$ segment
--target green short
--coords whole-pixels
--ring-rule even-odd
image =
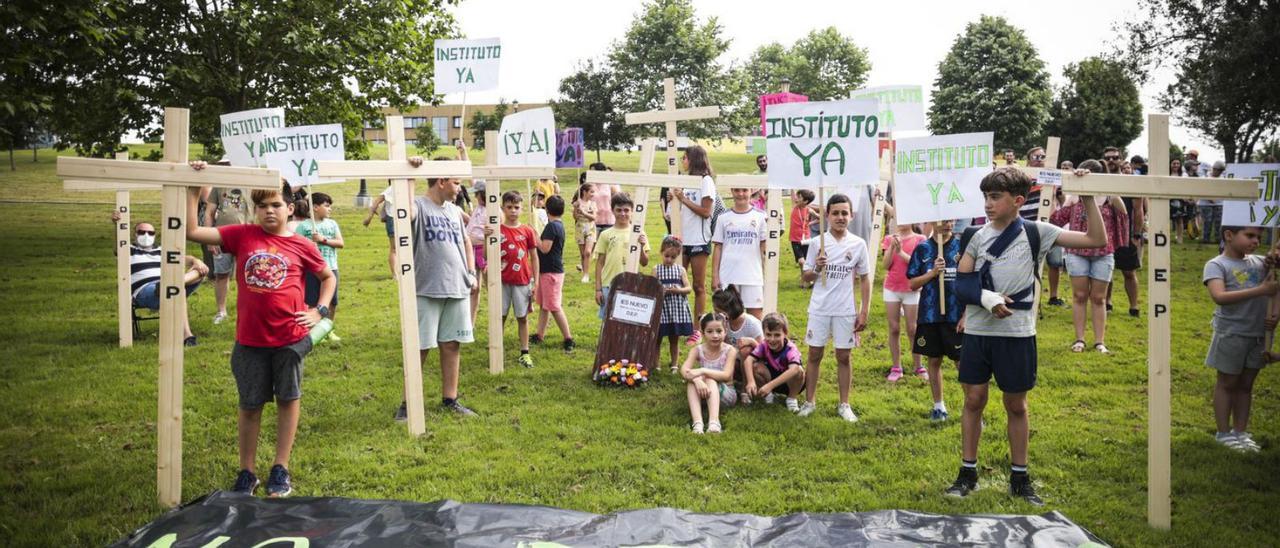
[[[1265,349],[1265,337],[1257,337],[1215,333],[1212,338],[1204,364],[1224,374],[1237,375],[1242,373],[1245,368],[1252,369],[1262,369],[1267,365],[1262,356]]]
[[[473,328],[470,313],[470,302],[468,297],[458,298],[436,298],[417,296],[417,306],[419,345],[420,349],[426,350],[438,347],[439,343],[448,342],[470,343],[474,341]]]

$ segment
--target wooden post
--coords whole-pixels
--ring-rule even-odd
[[[628,255],[625,267],[626,272],[639,273],[639,261],[642,247],[638,245],[637,237],[645,231],[648,201],[650,189],[644,186],[636,188],[633,200],[636,204],[633,212],[631,230],[628,240]],[[652,164],[656,151],[657,139],[649,138],[642,142],[640,153],[639,173],[648,174],[652,172]],[[677,192],[680,190],[672,187],[671,192]],[[660,248],[660,244],[656,247],[650,243],[651,248]]]
[[[881,158],[881,176],[873,196],[873,208],[870,241],[866,242],[868,249],[869,280],[873,288],[876,275],[878,258],[880,254],[880,244],[886,229],[886,221],[885,212],[887,201],[886,197],[888,189],[894,177],[895,165],[893,155],[893,150],[892,146]],[[855,284],[857,279],[855,275]]]
[[[1056,185],[1041,185],[1040,202],[1037,217],[1038,222],[1048,222],[1052,212],[1052,205],[1055,192],[1045,192],[1045,189],[1056,190]],[[1047,169],[1058,169],[1058,159],[1061,139],[1058,137],[1048,137],[1045,151],[1046,155],[1043,166]]]
[[[183,359],[186,306],[185,268],[187,189],[179,186],[167,186],[162,189],[162,258],[160,292],[160,318],[159,355],[157,475],[160,503],[167,507],[177,506],[181,501],[182,477]],[[189,115],[188,109],[166,108],[164,121],[163,162],[183,164],[188,163]]]
[[[393,192],[393,225],[401,339],[401,346],[408,431],[415,436],[425,434],[425,407],[417,312],[416,271],[412,243],[413,238],[411,215],[414,205],[414,199],[407,178],[395,178],[391,180]],[[407,163],[407,157],[403,118],[399,116],[387,116],[388,161]]]
[[[1148,522],[1154,528],[1165,530],[1171,529],[1171,395],[1170,357],[1171,327],[1171,293],[1169,275],[1171,271],[1169,198],[1151,198],[1148,216],[1149,227],[1152,237],[1148,260],[1148,455]],[[1167,114],[1150,114],[1148,122],[1150,167],[1153,176],[1169,176],[1169,118]]]
[[[489,370],[490,374],[501,374],[504,369],[504,348],[502,312],[501,251],[499,246],[501,239],[501,228],[503,216],[501,200],[501,181],[496,179],[486,179],[486,216],[488,224],[494,233],[486,238],[487,281],[486,286],[488,294],[488,338]],[[498,140],[498,131],[485,131],[486,151],[485,164],[489,166],[497,166],[497,155],[494,145]]]
[[[126,190],[117,190],[116,195],[116,209],[120,220],[116,223],[115,232],[116,239],[115,246],[117,265],[117,294],[119,341],[119,347],[124,348],[131,347],[133,343],[131,273],[131,243],[130,233],[131,229],[130,192]],[[121,152],[116,155],[117,160],[128,161],[128,152]]]
[[[778,306],[778,294],[781,245],[785,216],[784,207],[780,190],[775,190],[768,193],[766,201],[768,234],[765,247],[764,264],[764,309],[766,313],[779,311]]]

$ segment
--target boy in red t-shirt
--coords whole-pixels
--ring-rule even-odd
[[[286,497],[292,492],[288,463],[299,420],[303,359],[313,346],[308,330],[329,313],[325,305],[309,309],[304,303],[304,272],[314,273],[320,281],[319,303],[329,303],[336,289],[336,280],[317,248],[311,241],[288,230],[287,225],[293,209],[280,190],[253,190],[251,195],[256,223],[224,226],[215,228],[197,226],[197,205],[200,189],[190,188],[187,206],[187,239],[197,243],[217,246],[236,257],[237,305],[236,340],[230,360],[239,395],[238,438],[240,472],[233,488],[237,492],[252,494],[260,482],[254,472],[262,408],[268,401],[275,400],[278,409],[276,455],[267,483],[267,494],[271,497]],[[191,167],[198,170],[205,166],[204,162],[192,162]]]
[[[522,195],[517,191],[509,191],[502,194],[503,223],[500,228],[501,236],[499,244],[501,255],[502,306],[504,324],[509,310],[513,310],[517,321],[521,352],[518,363],[527,368],[534,367],[529,351],[529,333],[527,317],[532,308],[532,299],[539,273],[539,263],[537,253],[533,252],[537,247],[537,236],[532,228],[519,222],[522,209]],[[486,227],[485,232],[487,236],[492,234],[492,227]]]

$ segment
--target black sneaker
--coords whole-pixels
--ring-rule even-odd
[[[1010,495],[1020,497],[1030,504],[1037,506],[1043,506],[1044,502],[1036,494],[1031,479],[1028,474],[1024,473],[1010,475]]]
[[[544,342],[543,337],[539,336],[535,334],[536,335],[530,335],[529,340],[530,345],[540,345]]]
[[[1132,317],[1136,318],[1140,316],[1140,312],[1139,309],[1134,308],[1130,308],[1129,311],[1129,315]]]
[[[1048,304],[1051,306],[1057,306],[1061,307],[1066,305],[1065,301],[1061,298],[1053,297],[1048,300]]]
[[[239,473],[231,492],[233,492],[252,496],[260,483],[255,474],[251,471],[242,469]]]
[[[193,347],[198,345],[197,337],[193,335],[185,338],[184,341],[184,347]]]
[[[270,472],[266,490],[268,497],[279,498],[287,497],[292,493],[290,474],[286,468],[282,465],[277,464],[272,467]]]
[[[447,404],[442,403],[442,407],[447,410],[449,410],[459,415],[469,417],[477,416],[478,414],[465,406],[455,399],[451,404]]]
[[[977,481],[977,472],[976,468],[961,467],[959,472],[957,478],[950,487],[946,489],[945,495],[953,497],[964,497],[979,489]]]
[[[573,352],[576,348],[576,344],[572,338],[566,338],[563,343],[563,348],[565,352]]]
[[[395,420],[399,422],[403,422],[407,421],[407,403],[404,401],[402,401],[397,410],[393,415]]]
[[[1109,312],[1113,311],[1113,305],[1109,303],[1108,302],[1105,306],[1106,311]]]

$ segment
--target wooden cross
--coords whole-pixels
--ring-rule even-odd
[[[185,269],[187,187],[224,186],[270,189],[282,188],[278,170],[215,166],[196,172],[188,166],[189,110],[180,108],[166,108],[164,122],[164,160],[160,162],[137,162],[87,158],[59,157],[56,175],[67,180],[78,181],[74,186],[85,188],[95,185],[110,190],[162,187],[161,223],[162,260],[160,290],[160,312],[157,469],[159,503],[169,507],[177,506],[181,500],[184,328],[186,314]],[[127,262],[128,246],[119,250]]]
[[[393,208],[389,213],[393,219],[395,256],[399,303],[402,352],[408,429],[411,434],[417,436],[426,432],[417,312],[416,271],[413,254],[413,240],[410,214],[414,198],[409,187],[409,179],[468,177],[472,171],[468,161],[428,161],[416,168],[407,162],[402,116],[388,116],[386,121],[388,152],[388,161],[320,161],[318,174],[322,177],[336,177],[348,179],[369,178],[389,178],[393,188]]]
[[[486,153],[486,165],[482,167],[472,167],[471,178],[485,180],[485,211],[487,225],[492,228],[492,235],[487,237],[485,242],[487,267],[486,286],[488,293],[488,336],[489,370],[491,374],[501,374],[504,369],[504,348],[501,268],[500,229],[503,218],[501,181],[537,178],[549,178],[555,175],[555,166],[544,167],[530,166],[497,166],[497,145],[499,138],[497,131],[485,131],[485,145],[495,147]],[[528,195],[525,203],[533,214],[532,196]]]
[[[673,78],[665,78],[663,82],[664,90],[664,105],[662,109],[635,113],[626,113],[624,122],[629,125],[656,123],[665,123],[665,132],[667,153],[668,175],[676,175],[680,172],[677,160],[678,152],[676,142],[678,138],[677,122],[702,119],[716,118],[720,116],[720,107],[710,106],[683,108],[676,108],[675,82]],[[680,201],[672,201],[673,210],[670,214],[673,233],[684,239]]]
[[[1148,380],[1148,521],[1152,527],[1168,530],[1171,526],[1171,381],[1170,360],[1171,338],[1171,280],[1169,199],[1195,198],[1253,200],[1257,197],[1257,180],[1205,179],[1168,176],[1169,154],[1169,118],[1167,114],[1150,114],[1148,131],[1151,175],[1145,176],[1090,174],[1084,177],[1075,177],[1072,173],[1051,168],[1018,168],[1030,175],[1045,180],[1041,174],[1047,171],[1061,177],[1063,192],[1081,195],[1119,195],[1151,199],[1147,215],[1152,242],[1148,249]]]

